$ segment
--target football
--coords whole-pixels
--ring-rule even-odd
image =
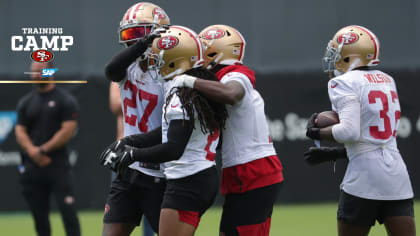
[[[319,113],[317,117],[315,122],[318,128],[324,128],[339,123],[339,118],[337,113],[333,111],[326,111]]]

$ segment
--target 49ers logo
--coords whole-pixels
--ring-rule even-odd
[[[47,50],[46,50],[40,49],[42,50],[37,50],[31,53],[31,59],[36,62],[45,63],[53,60],[54,56],[53,53]]]
[[[355,42],[359,39],[359,36],[357,34],[352,32],[350,32],[340,35],[337,39],[337,41],[340,45],[343,42],[344,45],[351,44]]]
[[[108,204],[106,204],[105,207],[104,214],[107,214],[108,213],[110,208]]]
[[[222,37],[226,34],[225,33],[223,30],[215,28],[207,30],[203,35],[203,38],[208,40],[217,39]]]
[[[163,9],[162,9],[158,7],[157,7],[153,9],[153,16],[158,16],[158,19],[163,19],[167,18],[167,16]]]
[[[177,45],[178,45],[179,41],[178,38],[177,38],[173,36],[166,36],[164,37],[163,37],[158,41],[157,45],[159,49],[166,50],[173,48]]]

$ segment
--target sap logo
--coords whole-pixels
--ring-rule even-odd
[[[15,124],[16,124],[17,118],[17,113],[14,111],[4,111],[0,112],[0,143],[3,143],[7,138],[10,133],[13,129]]]
[[[54,75],[58,70],[58,68],[45,68],[43,69],[42,70],[42,77],[50,77]]]

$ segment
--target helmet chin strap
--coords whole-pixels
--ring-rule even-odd
[[[220,60],[223,56],[223,52],[221,52],[216,58],[216,59],[211,62],[207,67],[207,69],[211,69],[212,68],[216,65],[217,65]]]
[[[344,72],[340,72],[339,70],[335,69],[334,70],[334,76],[338,76],[343,74],[347,72],[352,70],[357,67],[361,60],[358,58],[356,58],[351,64],[348,69]]]
[[[356,58],[353,62],[352,64],[351,62],[351,64],[346,72],[350,71],[357,67],[361,60],[358,58]]]

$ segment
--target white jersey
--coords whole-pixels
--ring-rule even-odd
[[[226,105],[228,116],[225,129],[223,132],[222,155],[223,168],[229,167],[250,162],[259,159],[277,154],[274,148],[269,135],[269,131],[264,109],[264,102],[261,96],[253,87],[248,77],[242,73],[236,72],[230,72],[223,76],[220,83],[227,83],[231,81],[239,82],[243,87],[245,91],[245,94],[241,101],[233,105]]]
[[[177,160],[164,163],[164,174],[167,179],[177,179],[192,175],[215,165],[216,148],[219,141],[219,132],[215,132],[212,136],[208,133],[203,133],[201,130],[199,121],[195,113],[195,126],[189,140],[181,157]],[[184,119],[189,120],[190,118],[183,110],[178,96],[174,94],[167,106],[162,108],[164,113],[166,108],[166,121],[164,115],[162,118],[162,141],[163,143],[167,142],[167,134],[169,126],[171,120],[175,120]],[[165,101],[172,87],[171,85],[176,78],[176,77],[171,81],[165,82]]]
[[[360,135],[358,140],[346,140],[345,135],[340,135],[339,130],[340,124],[333,126],[333,136],[342,139],[337,141],[344,143],[349,157],[349,163],[341,187],[347,193],[363,198],[381,200],[395,200],[413,198],[413,192],[406,167],[397,147],[396,136],[401,112],[395,83],[392,77],[378,70],[365,71],[359,70],[354,70],[332,79],[328,84],[328,90],[333,110],[339,114],[340,120],[346,119],[348,115],[345,111],[346,107],[355,106],[356,110],[360,110],[360,115],[354,114],[354,118],[348,120],[354,120],[361,125],[353,129]]]
[[[145,133],[161,126],[163,99],[163,89],[160,83],[152,78],[157,73],[153,71],[143,72],[139,66],[138,62],[134,61],[127,69],[127,77],[119,83],[122,109],[124,117],[123,118],[124,136]],[[164,177],[163,171],[148,169],[139,166],[139,162],[135,162],[128,167],[135,169],[145,174],[157,177]]]

